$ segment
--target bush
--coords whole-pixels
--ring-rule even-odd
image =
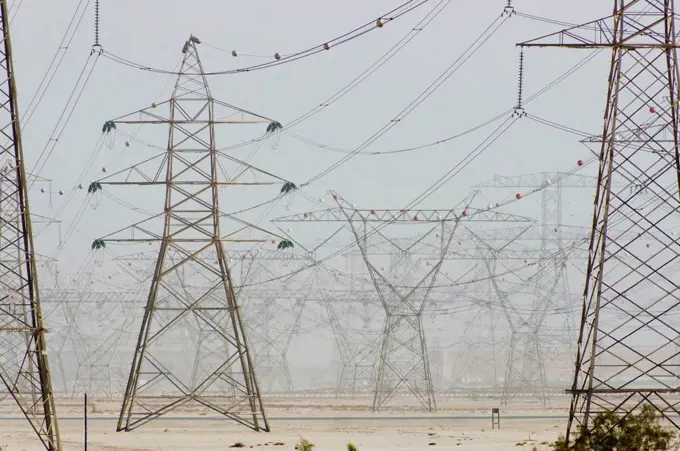
[[[298,451],[312,451],[315,445],[307,440],[301,437],[299,442],[298,443],[294,448]]]
[[[352,443],[348,443],[347,446],[347,451],[358,451],[357,447]]]
[[[647,404],[637,413],[632,413],[623,418],[611,412],[600,413],[591,419],[591,428],[586,430],[580,425],[571,445],[567,446],[565,437],[561,436],[552,446],[553,451],[667,451],[679,449],[675,443],[676,432],[665,429],[659,424],[660,416],[654,406]]]

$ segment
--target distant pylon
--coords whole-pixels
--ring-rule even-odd
[[[62,450],[56,415],[40,300],[31,217],[29,210],[27,177],[23,152],[10,34],[9,16],[7,0],[0,0],[0,21],[2,28],[2,44],[0,48],[0,117],[1,126],[0,147],[0,363],[0,397],[11,396],[38,436],[44,448],[50,451]]]
[[[674,0],[615,0],[613,16],[521,44],[525,46],[542,46],[611,49],[612,55],[593,221],[583,307],[567,436],[580,424],[589,429],[592,416],[606,409],[621,415],[627,415],[642,404],[650,403],[678,428],[680,412],[676,398],[680,390],[680,369],[677,365],[680,305],[677,278],[680,253],[680,245],[673,232],[680,224],[679,178],[680,174],[678,139],[678,71]],[[616,188],[616,182],[625,184],[625,188]],[[627,232],[624,236],[615,229]]]
[[[223,153],[216,148],[216,127],[228,124],[281,124],[213,98],[197,51],[198,39],[192,36],[182,46],[183,60],[172,96],[169,100],[105,123],[104,132],[114,132],[117,127],[126,124],[159,124],[169,127],[168,147],[155,159],[160,165],[149,176],[144,168],[154,158],[90,184],[90,192],[95,192],[108,185],[162,186],[165,190],[164,213],[94,241],[93,249],[102,249],[107,242],[144,242],[160,244],[147,302],[118,423],[118,430],[129,431],[187,403],[203,406],[257,431],[269,429],[237,298],[231,271],[233,266],[227,256],[226,243],[235,246],[250,246],[254,243],[270,243],[276,236],[219,209],[220,188],[232,189],[239,185],[284,185],[284,190],[294,185]],[[209,331],[192,340],[185,331],[194,327],[197,320],[203,324],[199,331]],[[197,365],[182,361],[189,356],[192,360],[198,354],[206,356],[197,373]],[[123,231],[134,230],[133,238]],[[249,176],[258,180],[245,180]],[[168,109],[167,117],[162,111]]]
[[[502,398],[502,404],[507,405],[518,396],[529,395],[537,397],[543,404],[547,404],[549,387],[546,366],[550,366],[551,359],[563,360],[565,355],[563,345],[551,350],[547,343],[572,338],[570,332],[573,327],[570,313],[573,309],[568,289],[567,262],[573,249],[565,249],[570,237],[566,234],[563,219],[563,190],[577,188],[595,188],[598,182],[596,177],[557,172],[552,173],[545,172],[513,176],[495,175],[492,180],[477,184],[475,188],[510,188],[540,190],[541,200],[540,235],[541,247],[536,256],[536,277],[532,278],[534,293],[529,313],[519,309],[509,313],[511,333]],[[550,311],[566,311],[564,324],[548,324]],[[555,325],[567,331],[566,337],[559,337]],[[506,297],[508,293],[500,293],[500,297]],[[526,295],[522,293],[521,298],[525,299]]]

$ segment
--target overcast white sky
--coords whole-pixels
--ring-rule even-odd
[[[393,8],[398,3],[381,0],[368,2],[349,0],[337,5],[317,1],[261,2],[146,0],[102,1],[101,42],[105,50],[148,66],[173,69],[179,61],[182,43],[191,32],[213,47],[260,55],[286,54],[326,41]],[[453,0],[444,12],[392,60],[338,102],[292,131],[329,146],[353,149],[389,121],[440,75],[501,12],[506,0]],[[518,52],[513,43],[556,31],[559,27],[514,16],[449,80],[406,119],[367,150],[382,151],[424,144],[445,138],[490,119],[516,103]],[[329,97],[380,57],[425,15],[433,5],[427,4],[414,12],[349,44],[298,62],[258,72],[210,78],[215,97],[277,119],[284,125]],[[41,176],[54,180],[53,191],[74,189],[86,159],[92,154],[104,121],[149,105],[158,98],[170,76],[146,73],[100,58],[79,104]],[[421,151],[389,156],[357,156],[307,190],[316,199],[332,188],[363,208],[402,207],[463,158],[492,130],[491,126],[460,139]],[[589,155],[574,137],[524,119],[423,206],[444,208],[464,197],[472,186],[498,173],[513,174],[571,169],[577,160]],[[22,112],[35,91],[79,2],[71,0],[57,4],[24,0],[13,24],[13,40]],[[597,134],[603,110],[608,56],[603,54],[556,88],[526,107],[529,113]],[[87,58],[93,41],[93,11],[91,6],[48,93],[25,131],[25,154],[30,167],[44,147]],[[263,147],[255,161],[259,165],[296,183],[306,180],[343,156],[283,136],[279,150]],[[92,240],[132,221],[104,201],[99,209],[85,211],[63,253],[77,260],[87,255]],[[529,49],[526,53],[525,91],[533,93],[587,55],[573,50]],[[520,0],[513,2],[518,11],[570,22],[583,22],[608,14],[610,1],[551,2]],[[151,154],[134,146],[124,151],[120,138],[115,149],[101,152],[84,182],[101,177],[102,165],[112,171]],[[235,57],[204,45],[199,48],[207,70],[236,68],[264,61],[258,58]],[[56,212],[64,198],[53,197],[53,208],[35,188],[32,199],[34,211],[46,215]],[[62,213],[63,228],[67,230],[87,194],[79,192]],[[574,194],[574,205],[584,199],[587,208],[572,207],[581,215],[590,211],[587,193]],[[292,209],[302,211],[313,207],[300,198]],[[55,252],[49,242],[40,242],[42,254]],[[257,137],[262,130],[253,130],[243,137]],[[531,215],[538,213],[535,205],[525,211]],[[126,199],[141,199],[140,190]]]
[[[174,69],[181,58],[181,47],[191,32],[205,43],[198,48],[207,71],[231,69],[259,63],[267,59],[230,56],[230,50],[259,55],[288,54],[322,43],[381,15],[401,2],[381,0],[346,0],[339,3],[305,0],[241,2],[220,0],[102,0],[101,43],[106,51],[152,67]],[[136,221],[141,216],[105,198],[96,210],[87,205],[86,190],[78,191],[75,186],[102,177],[101,167],[113,172],[154,154],[135,143],[126,149],[120,136],[112,150],[104,148],[96,157],[89,172],[80,180],[80,173],[94,151],[104,122],[168,97],[174,77],[143,72],[100,58],[80,102],[41,176],[53,180],[52,206],[38,184],[31,191],[32,212],[51,217],[61,211],[62,234],[76,227],[60,254],[62,272],[72,275],[89,254],[92,240]],[[336,103],[292,130],[297,134],[332,147],[354,149],[394,117],[442,74],[502,11],[507,0],[453,0],[444,12],[381,69]],[[516,105],[518,49],[513,44],[556,31],[562,27],[514,16],[464,66],[400,124],[366,150],[378,152],[432,143],[482,123]],[[297,62],[257,72],[209,78],[214,97],[278,120],[284,125],[318,105],[362,72],[394,45],[438,2],[433,0],[418,10],[343,46]],[[401,208],[457,164],[491,132],[495,124],[448,143],[415,152],[386,156],[358,155],[306,190],[316,200],[332,189],[362,208]],[[422,205],[426,208],[449,208],[470,193],[470,187],[494,176],[569,170],[591,155],[577,138],[523,118],[481,156]],[[53,2],[22,0],[12,31],[21,112],[25,111],[80,0]],[[595,134],[599,133],[604,109],[609,55],[603,52],[581,70],[525,108],[530,114]],[[24,152],[30,169],[46,145],[69,95],[90,54],[93,38],[93,6],[93,0],[51,87],[24,133]],[[253,160],[256,165],[299,184],[344,156],[303,143],[284,135],[277,151],[265,145]],[[527,49],[525,56],[525,95],[533,94],[588,55],[588,51],[553,49]],[[610,13],[612,1],[574,0],[570,1],[514,0],[514,5],[519,12],[580,24]],[[592,192],[572,189],[565,194],[565,223],[587,226],[592,207]],[[156,213],[163,209],[160,193],[139,188],[119,190],[121,199]],[[227,212],[275,196],[278,186],[262,192],[221,203]],[[258,137],[264,130],[256,128],[220,135],[219,147]],[[38,237],[38,253],[53,255],[57,251],[56,234],[48,230]],[[536,217],[541,211],[535,196],[513,205],[512,212]],[[294,228],[293,235],[310,243],[329,229],[307,225]],[[487,190],[484,197],[493,203],[513,196],[515,192]],[[297,195],[291,211],[306,211],[320,208]],[[152,133],[143,138],[163,147],[165,135]],[[569,278],[575,292],[583,283],[577,272]],[[304,360],[314,350],[308,347],[292,355]],[[593,175],[595,167],[585,167],[580,173]],[[287,213],[279,206],[268,217]],[[111,248],[117,255],[131,252],[123,248]],[[207,44],[227,50],[219,52]]]

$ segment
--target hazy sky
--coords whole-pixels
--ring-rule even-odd
[[[240,68],[273,59],[274,53],[289,54],[325,42],[377,17],[400,2],[347,0],[339,4],[307,0],[245,2],[197,0],[190,2],[175,0],[102,0],[101,43],[105,51],[144,65],[174,70],[180,60],[183,43],[192,32],[204,42],[198,49],[208,71]],[[145,217],[105,197],[95,209],[77,186],[102,177],[102,166],[112,173],[158,153],[118,136],[113,148],[95,152],[103,122],[168,98],[174,77],[139,71],[100,57],[69,123],[40,176],[52,179],[52,206],[39,183],[31,189],[32,212],[62,219],[61,235],[69,237],[59,255],[61,271],[72,276],[90,253],[91,241]],[[305,138],[336,148],[353,150],[391,120],[444,72],[503,10],[507,0],[452,0],[444,11],[390,61],[342,99],[292,130]],[[381,152],[436,142],[483,123],[517,104],[518,52],[515,43],[557,31],[562,27],[516,16],[507,21],[479,51],[416,110],[366,150]],[[215,98],[287,123],[325,101],[389,50],[439,2],[432,0],[417,10],[345,45],[296,62],[256,72],[209,78]],[[361,208],[401,208],[455,166],[498,126],[497,122],[446,144],[388,156],[358,155],[304,191],[316,200],[332,189]],[[470,187],[494,176],[569,170],[591,154],[575,137],[523,118],[470,165],[422,204],[423,208],[451,208],[470,192]],[[24,114],[78,5],[87,1],[69,0],[56,3],[23,0],[12,26],[20,109]],[[530,114],[594,134],[599,133],[604,109],[609,55],[603,52],[582,69],[525,108]],[[92,1],[47,94],[25,129],[23,149],[30,169],[44,148],[52,149],[48,140],[88,58],[93,41],[93,5]],[[253,158],[253,164],[300,185],[344,156],[297,140],[284,134],[276,151],[266,143]],[[533,94],[587,56],[589,51],[554,49],[528,49],[525,53],[525,97]],[[567,2],[515,0],[514,5],[519,12],[578,24],[608,15],[612,1],[574,0]],[[565,223],[588,225],[593,192],[572,189],[565,196]],[[152,212],[161,212],[163,199],[157,190],[142,188],[122,188],[114,193],[123,201]],[[222,208],[228,212],[275,196],[280,187],[226,198]],[[219,134],[220,147],[261,136],[265,127],[258,126]],[[305,243],[322,237],[328,228],[305,225],[294,228],[293,235]],[[56,229],[38,235],[38,253],[57,255]],[[533,217],[539,216],[538,195],[514,204],[509,211]],[[515,190],[485,190],[480,206],[512,197]],[[143,140],[164,147],[164,132],[127,129]],[[293,213],[322,208],[298,195],[292,206]],[[121,279],[106,280],[111,265],[93,269],[104,286],[121,284]],[[261,218],[261,222],[287,213],[281,204]],[[115,254],[131,253],[133,248],[109,246]],[[233,155],[243,159],[254,148],[244,148]],[[596,169],[590,165],[579,172],[591,176]],[[573,275],[572,286],[581,286],[581,278]],[[242,55],[237,58],[230,56],[234,48]],[[92,168],[81,176],[87,161]]]
[[[114,3],[102,1],[101,42],[105,50],[130,60],[158,68],[175,69],[183,42],[191,32],[207,43],[198,48],[207,70],[233,69],[261,62],[263,58],[234,57],[206,45],[257,55],[287,54],[321,43],[389,11],[397,3],[384,1],[361,2],[350,0],[331,10],[327,4],[309,1],[248,3],[201,1],[150,0],[143,2],[120,0]],[[325,145],[352,150],[393,118],[444,71],[501,12],[506,0],[483,1],[453,0],[444,12],[388,63],[335,104],[293,129],[295,133]],[[396,127],[366,150],[372,152],[415,146],[440,140],[490,119],[516,103],[518,51],[513,43],[556,31],[560,27],[515,16],[507,22],[460,70]],[[253,73],[210,78],[214,97],[276,119],[285,124],[324,101],[365,69],[391,47],[435,5],[434,0],[408,15],[346,45],[301,61]],[[102,166],[111,172],[153,155],[139,146],[123,147],[124,139],[119,137],[114,148],[100,151],[89,173],[79,180],[85,161],[93,154],[103,122],[156,102],[173,76],[152,74],[122,66],[102,57],[98,61],[87,87],[41,176],[54,180],[52,190],[69,192],[81,181],[86,184],[102,175]],[[332,188],[363,208],[402,207],[455,165],[493,130],[497,123],[446,144],[414,152],[385,156],[358,156],[306,189],[316,199]],[[522,119],[487,151],[424,203],[426,207],[445,208],[465,196],[473,185],[500,173],[509,174],[567,170],[588,154],[576,137]],[[22,112],[27,107],[79,2],[72,0],[56,5],[24,0],[12,28]],[[603,110],[608,55],[602,54],[560,85],[526,107],[528,113],[597,134]],[[25,154],[31,168],[44,147],[89,55],[93,39],[93,9],[91,5],[46,96],[25,130]],[[255,164],[299,184],[344,156],[311,146],[284,135],[277,151],[265,145],[254,159]],[[106,198],[97,210],[86,208],[62,254],[79,260],[87,255],[91,241],[135,220]],[[528,95],[539,89],[586,56],[588,51],[530,48],[526,53],[525,91]],[[514,2],[518,11],[568,22],[584,22],[608,14],[611,2],[547,2],[522,0]],[[32,193],[34,211],[48,216],[56,212],[65,198],[54,194],[52,209],[36,185]],[[85,199],[86,191],[77,192],[61,214],[65,234]],[[159,212],[157,196],[123,189],[115,194],[134,203],[153,198],[143,207]],[[317,209],[298,196],[292,210]],[[238,131],[238,138],[258,137],[263,130]],[[40,240],[41,253],[54,253],[54,246]],[[590,211],[578,207],[582,192],[573,203],[579,216]],[[233,144],[225,134],[218,146]],[[265,192],[252,199],[269,198],[275,193]],[[536,216],[535,204],[524,211]],[[164,146],[162,135],[154,144]]]

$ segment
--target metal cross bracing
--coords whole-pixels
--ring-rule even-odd
[[[276,218],[272,222],[278,223],[301,222],[345,222],[349,219],[372,223],[421,222],[428,223],[439,223],[443,221],[454,221],[457,217],[457,213],[454,209],[438,210],[426,210],[422,209],[406,210],[360,210],[354,209],[348,212],[350,217],[344,216],[342,208],[335,208],[318,211],[289,215]],[[526,218],[522,216],[499,212],[491,208],[471,208],[467,210],[471,221],[479,222],[502,221],[509,221],[525,222]]]
[[[451,231],[451,225],[463,219],[471,224],[484,224],[498,222],[510,223],[514,222],[528,224],[534,221],[522,216],[505,214],[491,208],[479,209],[470,206],[470,202],[478,193],[473,193],[470,197],[453,208],[444,210],[358,210],[339,203],[339,208],[325,211],[295,215],[274,219],[273,222],[342,222],[343,216],[350,225],[356,240],[356,229],[347,217],[357,220],[363,217],[364,232],[370,224],[371,230],[365,238],[371,237],[371,242],[367,239],[358,244],[369,278],[377,288],[376,293],[381,300],[384,312],[391,316],[398,327],[387,327],[382,336],[383,348],[378,362],[385,370],[380,381],[380,375],[374,388],[374,409],[379,410],[385,407],[395,394],[404,390],[417,396],[426,408],[434,409],[434,397],[429,365],[424,363],[427,358],[422,325],[422,312],[409,315],[397,306],[400,293],[405,290],[410,300],[424,307],[426,303],[421,301],[427,284],[421,283],[420,291],[417,282],[408,282],[417,272],[424,271],[425,279],[438,264],[426,268],[418,268],[419,264],[410,259],[416,254],[419,259],[424,249],[400,249],[395,240],[378,233],[381,227],[391,224],[423,224],[433,229],[428,234],[428,240],[433,240],[434,244],[424,247],[426,253],[439,246],[439,258],[442,258],[441,247]],[[393,249],[388,253],[375,252],[376,237],[382,239],[382,243]],[[365,260],[374,256],[384,259],[380,264],[367,265]],[[435,233],[439,228],[446,223],[446,233]],[[447,286],[454,281],[442,276]],[[396,293],[390,289],[390,284],[398,289]],[[405,264],[400,273],[398,263]],[[427,240],[418,240],[421,247]],[[383,278],[376,282],[376,275]],[[385,308],[385,296],[389,304]],[[402,378],[403,374],[408,374],[409,378]],[[426,282],[432,282],[431,276]],[[334,195],[338,201],[340,196]],[[382,283],[384,278],[388,283]]]
[[[158,243],[159,250],[118,423],[118,430],[130,431],[171,411],[190,404],[203,406],[256,431],[269,430],[232,273],[232,259],[228,258],[227,246],[244,250],[256,244],[268,243],[280,236],[266,231],[220,209],[220,194],[223,187],[225,196],[237,186],[276,185],[276,194],[287,181],[223,153],[215,148],[219,131],[229,124],[271,124],[275,121],[215,99],[211,94],[197,49],[201,41],[192,35],[184,44],[182,64],[171,98],[136,112],[108,122],[106,129],[115,132],[115,126],[155,124],[168,127],[167,150],[141,164],[116,172],[96,182],[94,189],[106,189],[114,185],[157,186],[165,189],[164,212],[97,240],[92,245],[99,248],[108,243]],[[186,353],[197,354],[200,344],[186,333],[196,321],[203,323],[227,349],[219,360],[214,360],[202,381],[195,380],[192,365],[186,365],[178,356],[178,345]],[[152,173],[146,173],[152,161],[159,163]]]
[[[679,209],[678,89],[677,36],[674,0],[615,0],[612,16],[520,44],[526,47],[533,46],[579,48],[602,48],[611,50],[611,61],[591,237],[574,379],[570,392],[572,396],[567,437],[580,425],[587,430],[591,427],[593,415],[606,410],[625,416],[643,404],[649,403],[677,427],[680,413],[676,398],[679,391],[678,343],[680,328],[674,319],[680,309],[677,279],[680,244],[671,231],[678,229],[678,216],[670,213]],[[629,231],[631,236],[621,238],[615,230]],[[635,131],[636,139],[631,139],[630,131]],[[600,31],[592,34],[593,26]]]
[[[375,388],[377,352],[380,340],[380,330],[375,328],[374,324],[381,319],[383,310],[374,290],[365,283],[367,275],[358,271],[351,265],[350,284],[344,284],[337,275],[333,274],[321,267],[323,282],[319,283],[322,302],[335,340],[338,362],[337,383],[335,391],[336,397],[348,395],[353,396],[364,393],[373,393]],[[354,255],[350,252],[344,254],[348,261],[352,262]],[[349,286],[347,290],[330,289],[342,285]]]
[[[322,248],[328,250],[334,249],[332,241],[348,230],[346,223],[342,222],[340,227],[318,243],[312,245],[296,242],[298,248],[308,257],[316,275],[316,299],[308,298],[319,303],[324,311],[335,341],[331,370],[336,376],[335,396],[355,396],[361,393],[374,393],[376,370],[377,352],[381,331],[373,326],[382,319],[384,310],[376,298],[373,285],[370,281],[360,252],[347,251],[346,244],[339,248],[346,265],[345,273],[336,271],[329,266],[316,260],[316,255]],[[296,218],[284,218],[284,222],[295,222]],[[289,233],[285,232],[279,227],[283,234],[292,239]],[[340,290],[333,287],[345,287],[348,289]],[[299,218],[305,218],[303,213]]]
[[[454,341],[443,346],[448,358],[441,364],[445,366],[440,389],[451,393],[462,392],[472,395],[480,389],[487,393],[495,391],[499,380],[498,373],[499,343],[497,343],[497,313],[493,305],[494,296],[490,286],[490,279],[482,262],[483,257],[479,252],[475,252],[474,261],[466,261],[465,265],[472,283],[463,284],[448,291],[447,296],[440,302],[435,304],[433,308],[437,317],[443,317],[445,321],[444,327],[456,332],[456,337],[451,337]],[[448,259],[455,261],[462,260],[454,251],[450,251]],[[429,259],[430,265],[435,262]]]
[[[32,226],[32,219],[29,208],[27,174],[23,149],[10,32],[9,8],[6,0],[0,0],[0,23],[2,27],[2,43],[0,47],[0,104],[2,144],[0,148],[0,227],[0,278],[0,398],[7,396],[12,398],[17,409],[27,420],[45,449],[53,451],[62,449],[55,407],[40,300]]]
[[[229,250],[226,255],[233,264],[231,270],[233,276],[236,268],[240,268],[240,277],[234,277],[237,288],[236,293],[243,307],[242,313],[261,389],[265,392],[293,392],[293,387],[287,357],[289,347],[301,321],[306,297],[298,290],[307,290],[306,284],[295,281],[297,272],[309,263],[308,257],[298,252],[285,252],[258,248],[245,250]],[[227,350],[226,344],[210,326],[200,321],[189,324],[188,334],[194,339],[198,340],[198,349],[193,363],[192,380],[194,384],[203,380],[209,371]],[[155,261],[157,257],[157,252],[146,251],[114,257],[113,260],[121,264]],[[291,277],[286,277],[284,286],[277,290],[266,280],[277,279],[285,273],[291,273]],[[213,251],[203,253],[202,257],[209,261],[217,261],[217,254]],[[254,287],[242,288],[251,283]],[[304,277],[306,273],[302,273],[297,278]]]
[[[502,395],[502,403],[506,405],[519,394],[534,394],[543,404],[547,402],[546,394],[548,390],[545,368],[545,360],[541,334],[548,309],[556,306],[550,302],[555,291],[543,291],[544,284],[536,288],[537,281],[542,278],[550,282],[555,282],[559,271],[554,265],[559,263],[552,259],[553,266],[537,264],[536,271],[522,282],[509,287],[498,276],[498,261],[493,248],[488,247],[485,262],[491,282],[510,329],[506,367]],[[532,286],[534,302],[528,309],[515,305],[510,298],[514,295],[524,293]],[[534,299],[542,299],[538,303]]]
[[[577,174],[557,172],[544,172],[514,176],[495,175],[493,179],[477,185],[474,188],[504,188],[529,189],[540,192],[541,200],[540,227],[534,229],[540,234],[540,249],[535,267],[536,271],[544,275],[534,279],[534,291],[531,309],[539,312],[527,316],[529,322],[516,318],[508,324],[512,328],[506,376],[510,378],[504,384],[502,403],[506,405],[519,394],[535,393],[543,403],[547,403],[545,376],[532,380],[531,375],[545,375],[546,356],[541,355],[531,355],[533,351],[554,357],[552,364],[564,362],[564,351],[572,348],[575,317],[574,313],[573,297],[569,295],[569,289],[567,265],[567,239],[564,235],[565,231],[573,231],[574,227],[565,227],[563,219],[563,188],[585,188],[597,186],[597,178]],[[563,343],[548,352],[544,352],[547,348],[548,336],[541,330],[546,324],[531,324],[531,321],[544,321],[547,310],[556,306],[561,306],[564,313],[564,330],[567,334],[562,337]],[[556,336],[555,328],[551,327],[550,338],[555,342]],[[528,328],[529,332],[521,334],[513,328]],[[501,258],[500,252],[495,252],[494,259]],[[510,241],[515,241],[527,233],[523,233]],[[582,240],[587,234],[584,233],[578,240]],[[518,335],[527,339],[517,339]],[[543,347],[538,346],[538,342],[543,343]],[[537,343],[532,345],[525,340]],[[502,246],[506,251],[509,246]]]
[[[252,258],[253,267],[244,283],[252,286],[246,286],[240,294],[244,307],[244,315],[262,390],[269,393],[281,392],[292,393],[294,388],[288,362],[288,353],[293,339],[300,331],[304,311],[309,298],[316,293],[316,269],[300,272],[308,263],[307,258],[295,258],[301,256],[295,251],[278,253],[278,258],[274,255],[269,255],[267,259]],[[277,285],[267,281],[280,278],[286,274],[291,274],[278,281]],[[296,265],[290,266],[291,260]]]
[[[64,304],[65,314],[73,315],[71,327],[75,353],[69,357],[76,358],[75,372],[72,379],[72,396],[76,398],[86,393],[94,399],[109,399],[118,398],[124,389],[124,366],[129,358],[129,347],[134,337],[133,328],[138,324],[134,314],[136,309],[142,305],[144,293],[140,291],[117,291],[93,293],[81,292],[80,299],[68,306]]]
[[[378,228],[368,223],[381,222],[383,226],[406,221],[412,224],[422,221],[419,215],[410,216],[412,212],[398,212],[383,216],[384,221],[377,221],[377,212],[356,210],[334,192],[333,197],[349,224],[385,312],[386,316],[379,358],[373,407],[374,411],[383,410],[396,394],[405,389],[415,396],[428,411],[436,410],[435,398],[422,316],[441,271],[442,263],[450,248],[461,220],[492,222],[504,220],[522,222],[530,222],[529,218],[508,215],[488,209],[473,209],[470,205],[477,193],[473,194],[451,210],[436,210],[423,221],[429,228],[415,244],[423,243],[426,237],[434,238],[438,246],[439,260],[419,272],[408,255],[414,246],[404,249],[399,248],[396,242],[387,238]],[[380,270],[381,266],[370,252],[370,236],[378,234],[398,249],[396,257],[384,264],[390,268],[387,272]]]
[[[133,337],[132,331],[135,306],[141,305],[145,294],[140,291],[120,291],[102,292],[94,291],[88,286],[82,289],[74,289],[68,288],[43,290],[43,301],[47,319],[56,326],[53,335],[53,354],[56,359],[57,366],[54,372],[54,379],[61,382],[60,395],[80,398],[84,392],[99,399],[118,397],[124,389],[123,366],[129,359],[129,346]]]

